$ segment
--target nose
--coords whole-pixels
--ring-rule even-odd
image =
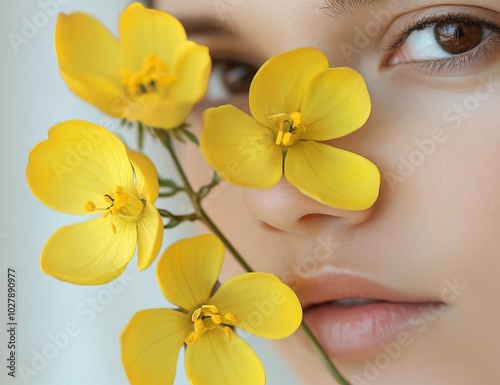
[[[313,231],[313,228],[326,220],[335,222],[337,226],[354,226],[362,224],[370,218],[374,211],[374,207],[360,211],[352,211],[335,208],[323,204],[303,194],[283,177],[278,184],[272,188],[260,190],[254,189],[249,189],[245,190],[245,202],[250,212],[257,220],[261,221],[274,228],[289,232],[300,233],[305,233],[309,231]]]

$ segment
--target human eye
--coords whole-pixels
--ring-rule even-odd
[[[445,71],[466,70],[469,65],[479,64],[489,59],[500,48],[500,25],[491,14],[488,18],[476,15],[471,12],[463,12],[438,11],[421,17],[415,21],[411,22],[398,33],[395,40],[390,45],[389,50],[392,54],[387,63],[388,67],[403,64],[416,64],[428,71],[441,73]]]
[[[242,99],[247,99],[250,85],[253,78],[259,67],[252,62],[241,59],[233,59],[229,57],[221,56],[212,53],[212,70],[210,76],[207,92],[204,100],[209,103],[233,103],[237,104]]]

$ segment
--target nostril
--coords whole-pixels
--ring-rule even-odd
[[[372,209],[357,211],[352,211],[339,209],[325,205],[301,193],[296,187],[292,185],[283,177],[273,188],[267,189],[246,189],[244,193],[245,202],[251,215],[256,219],[261,222],[261,226],[276,231],[287,231],[295,233],[304,233],[309,232],[318,226],[333,225],[332,219],[335,219],[335,228],[341,227],[346,228],[358,225],[368,220],[372,214]]]
[[[275,232],[280,232],[284,231],[271,225],[263,221],[259,220],[259,226],[264,229],[264,230],[270,232],[268,231]]]
[[[358,226],[364,223],[371,218],[373,212],[372,208],[367,210],[359,211],[347,211],[344,213],[338,213],[338,215],[332,215],[332,213],[309,213],[299,218],[298,222],[303,226],[309,226],[320,227],[326,225],[326,223],[331,223],[333,217],[336,218],[340,225],[344,226],[345,228]]]

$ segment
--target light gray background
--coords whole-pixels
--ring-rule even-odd
[[[43,274],[39,268],[39,252],[50,235],[59,227],[83,219],[51,211],[36,200],[28,189],[25,178],[25,168],[29,151],[38,142],[46,139],[48,128],[58,122],[71,119],[82,119],[102,124],[114,131],[118,131],[119,123],[107,117],[72,94],[60,78],[53,45],[53,34],[57,16],[41,4],[52,3],[63,13],[81,10],[94,14],[115,32],[119,14],[129,1],[122,0],[17,0],[1,2],[0,9],[0,214],[0,375],[2,385],[18,384],[47,385],[117,385],[128,384],[120,361],[119,334],[133,314],[140,309],[168,306],[157,285],[153,266],[143,273],[137,273],[135,256],[121,280],[107,285],[86,287],[66,284]],[[7,340],[7,267],[14,267],[17,275],[17,371],[15,380],[6,374]],[[294,384],[291,374],[267,342],[254,338],[249,341],[256,349],[263,360],[268,372],[268,384]],[[187,384],[183,371],[182,353],[175,385]],[[9,40],[13,33],[28,40],[16,47]],[[169,233],[165,238],[169,242],[182,235],[179,231]],[[36,30],[26,28],[27,22],[35,23]]]

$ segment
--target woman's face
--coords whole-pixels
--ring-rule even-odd
[[[498,251],[500,228],[500,124],[500,2],[488,0],[419,1],[250,0],[158,0],[155,6],[179,17],[193,39],[210,47],[213,59],[213,72],[207,99],[197,107],[190,122],[199,129],[203,108],[230,103],[247,110],[248,84],[257,68],[272,55],[306,45],[319,48],[328,56],[332,67],[350,66],[364,75],[372,98],[372,113],[366,125],[347,137],[331,141],[331,145],[361,154],[379,166],[382,176],[379,200],[368,211],[352,212],[327,207],[301,194],[285,180],[269,190],[242,189],[223,182],[206,200],[206,209],[255,270],[273,272],[295,289],[305,308],[305,319],[341,370],[353,384],[497,384],[500,371],[500,311],[498,305],[500,262]],[[306,340],[298,336],[279,343],[286,351],[305,383],[334,384]],[[207,184],[212,174],[195,149],[180,149],[195,185]],[[242,270],[228,257],[223,276],[227,277]],[[371,301],[350,301],[349,298],[365,298]]]

